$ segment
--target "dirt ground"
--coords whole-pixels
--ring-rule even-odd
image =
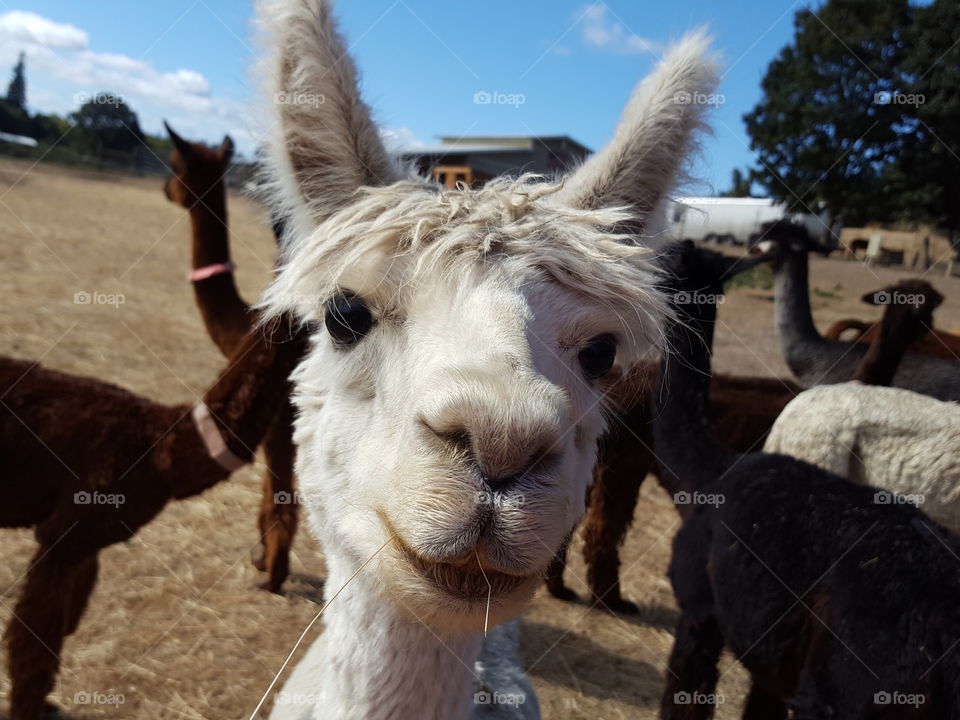
[[[131,541],[102,552],[100,580],[78,632],[66,642],[59,682],[53,697],[69,718],[248,719],[302,630],[317,612],[324,574],[322,555],[307,531],[298,535],[286,595],[276,596],[254,589],[260,578],[248,559],[257,542],[255,523],[262,463],[197,498],[173,504]],[[206,335],[184,276],[190,260],[187,214],[164,199],[160,181],[110,177],[0,160],[0,279],[4,311],[0,317],[0,353],[36,360],[52,368],[101,378],[166,403],[193,402],[222,365],[220,355]],[[653,482],[646,483],[623,554],[623,594],[642,606],[638,617],[616,617],[540,594],[524,616],[523,654],[546,718],[580,720],[655,718],[676,610],[665,574],[671,536],[679,523],[668,498]],[[716,352],[717,369],[730,373],[787,376],[773,333],[772,291],[742,286],[732,291],[721,309]],[[877,318],[880,312],[857,301],[860,295],[913,272],[815,258],[811,271],[815,317],[820,328],[841,317]],[[262,209],[243,197],[229,198],[233,248],[242,295],[253,300],[267,283],[275,249]],[[5,627],[35,545],[28,531],[1,530],[0,535],[0,621]],[[727,656],[721,666],[719,719],[738,718],[746,673]],[[938,276],[930,277],[947,300],[937,314],[940,328],[960,327],[960,280]],[[575,543],[568,581],[584,597],[584,568]],[[4,657],[0,662],[0,717],[4,717],[9,690]]]

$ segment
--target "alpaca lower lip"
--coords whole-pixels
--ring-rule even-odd
[[[400,546],[405,558],[418,574],[433,585],[457,598],[478,601],[485,601],[489,598],[507,594],[529,580],[530,575],[512,575],[494,569],[474,555],[461,562],[455,563],[429,561],[421,557],[398,538],[396,543]]]

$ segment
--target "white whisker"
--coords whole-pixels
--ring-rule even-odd
[[[366,560],[362,563],[350,577],[324,605],[303,631],[278,671],[248,720],[254,720],[281,675],[306,635],[315,623],[332,603],[341,593],[360,573],[394,538],[391,536]]]
[[[492,586],[487,577],[484,570],[477,550],[475,548],[475,554],[477,558],[479,568],[484,579],[488,586],[488,594],[486,607],[484,625],[484,637],[488,636],[487,635],[489,623],[489,617],[492,594]]]

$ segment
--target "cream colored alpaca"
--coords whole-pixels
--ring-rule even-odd
[[[515,616],[530,599],[551,559],[581,514],[604,420],[603,398],[612,365],[626,366],[659,339],[667,305],[656,287],[648,241],[701,123],[701,107],[682,100],[713,91],[717,77],[702,34],[684,39],[636,91],[610,144],[560,184],[531,178],[494,180],[479,190],[447,190],[394,168],[357,89],[355,69],[335,31],[328,3],[317,0],[285,0],[260,6],[275,54],[268,71],[277,122],[269,150],[274,199],[290,218],[283,266],[263,305],[269,314],[289,311],[316,328],[311,349],[295,374],[297,467],[310,523],[328,558],[326,627],[287,681],[271,718],[459,720],[473,713],[474,670],[486,621],[494,625]]]
[[[855,482],[872,485],[906,497],[937,521],[956,532],[960,532],[960,405],[901,389],[848,383],[815,387],[800,394],[787,405],[775,423],[764,446],[764,452],[785,454],[818,466]],[[898,502],[903,500],[880,494],[877,502]]]

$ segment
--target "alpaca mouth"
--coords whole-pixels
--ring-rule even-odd
[[[530,580],[531,575],[512,575],[493,568],[482,556],[482,551],[478,550],[462,561],[458,562],[438,562],[424,559],[405,544],[396,534],[395,539],[409,565],[425,580],[442,591],[462,600],[485,602],[490,598],[509,594]]]

